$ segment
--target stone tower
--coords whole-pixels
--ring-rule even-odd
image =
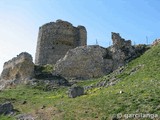
[[[60,58],[64,57],[64,56],[69,49],[72,49],[78,46],[82,46],[86,45],[87,39],[87,32],[84,26],[81,26],[75,27],[70,23],[66,21],[58,20],[55,22],[51,22],[46,24],[39,28],[39,32],[37,45],[36,52],[35,60],[35,64],[40,65],[51,64],[55,64]]]

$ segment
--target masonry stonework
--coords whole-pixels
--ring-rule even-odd
[[[39,28],[39,32],[37,46],[35,60],[35,64],[40,65],[51,64],[55,64],[61,57],[62,59],[69,49],[72,49],[79,46],[83,46],[87,44],[87,32],[84,26],[81,26],[75,27],[70,23],[66,21],[58,20],[55,22],[51,22],[46,24]]]

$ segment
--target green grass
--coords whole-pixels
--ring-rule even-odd
[[[75,83],[79,86],[83,86],[94,85],[99,81],[101,80],[99,79],[94,79],[92,80],[84,80],[80,81],[77,83]]]
[[[36,71],[38,71],[42,73],[52,73],[53,69],[54,69],[54,65],[48,64],[47,65],[39,66],[35,66]]]
[[[94,88],[88,91],[87,90],[87,94],[73,99],[72,98],[68,98],[66,92],[68,88],[61,88],[51,91],[46,92],[41,90],[35,89],[25,86],[20,86],[14,89],[9,89],[4,91],[0,93],[0,101],[1,103],[7,100],[12,102],[15,108],[21,112],[18,113],[33,113],[33,115],[37,115],[37,111],[39,111],[43,105],[47,107],[42,110],[45,113],[38,119],[44,119],[45,116],[50,120],[54,119],[55,120],[95,120],[109,120],[115,115],[120,113],[124,115],[127,114],[141,114],[139,113],[148,114],[158,114],[160,118],[160,56],[160,45],[153,47],[140,57],[134,60],[127,65],[123,73],[114,76],[121,79],[116,85],[105,88],[106,87],[100,88]],[[98,79],[85,81],[81,81],[77,84],[81,86],[93,85],[100,81],[103,81],[107,76]],[[0,117],[7,120],[12,119],[2,116]],[[49,109],[49,108],[53,108],[50,110],[51,114],[47,114]],[[26,104],[22,104],[24,100],[28,102]],[[150,118],[144,118],[144,120],[151,120]],[[120,91],[124,92],[120,94]],[[132,120],[133,118],[129,119]]]

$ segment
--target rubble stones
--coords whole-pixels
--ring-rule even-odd
[[[9,102],[5,102],[7,103],[0,104],[0,115],[5,114],[3,115],[11,114],[9,113],[13,112],[13,105]]]

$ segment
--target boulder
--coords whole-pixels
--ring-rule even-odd
[[[35,120],[35,116],[34,118],[31,114],[20,114],[16,116],[16,119],[19,120]]]
[[[3,115],[11,114],[9,113],[13,112],[13,105],[9,102],[5,102],[7,103],[0,104],[0,115],[5,114]]]
[[[79,86],[73,86],[75,87],[71,87],[68,92],[68,96],[71,98],[76,98],[74,97],[80,96],[84,94],[84,88]]]
[[[32,61],[32,56],[29,54],[25,52],[24,52],[20,54],[16,57],[15,56],[12,60],[8,60],[10,61],[4,63],[3,70],[1,74],[1,78],[0,82],[4,84],[1,84],[1,88],[3,88],[9,85],[10,83],[10,85],[14,85],[23,83],[27,83],[28,80],[33,78],[34,76],[34,63]]]
[[[103,56],[104,52],[102,48],[100,46],[96,45],[91,45],[93,46],[84,46],[78,47],[74,49],[69,50],[65,56],[65,57],[59,60],[55,65],[54,75],[55,74],[59,74],[67,78],[84,79],[92,78],[96,77],[100,77],[100,76],[104,75],[105,71]]]

